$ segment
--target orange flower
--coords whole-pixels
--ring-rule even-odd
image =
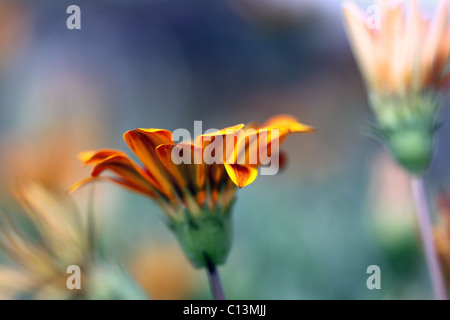
[[[252,124],[241,130],[245,125],[239,125],[199,136],[194,143],[182,143],[174,144],[171,131],[159,129],[136,129],[124,133],[124,140],[140,160],[143,166],[137,164],[121,151],[111,150],[90,151],[81,153],[80,158],[85,165],[92,165],[91,177],[77,183],[68,191],[73,191],[89,182],[101,179],[107,180],[154,199],[169,218],[169,226],[177,237],[186,254],[196,267],[225,264],[231,245],[231,209],[237,187],[241,188],[253,182],[257,175],[260,164],[268,164],[268,160],[278,162],[279,144],[283,142],[290,133],[313,132],[312,128],[302,124],[292,117],[282,115],[271,118],[263,125]],[[104,171],[111,171],[113,176],[103,176]]]
[[[431,19],[426,19],[421,15],[417,0],[413,0],[408,12],[405,12],[403,1],[396,1],[395,5],[384,0],[379,4],[381,24],[379,29],[369,27],[370,17],[363,12],[352,2],[346,2],[343,7],[344,16],[350,41],[360,68],[370,92],[378,93],[384,95],[398,94],[403,95],[409,92],[420,92],[430,89],[437,89],[450,81],[450,73],[445,68],[450,55],[450,27],[448,23],[448,0],[441,1],[439,7]]]
[[[90,177],[75,184],[68,192],[72,192],[89,182],[102,179],[115,183],[156,200],[170,218],[177,219],[181,211],[187,206],[191,214],[195,215],[205,205],[212,209],[218,205],[226,209],[234,198],[236,186],[240,188],[252,183],[257,176],[257,168],[263,160],[260,154],[265,150],[270,158],[271,143],[283,142],[289,133],[313,132],[313,128],[302,124],[291,116],[281,115],[272,118],[262,125],[252,124],[241,130],[245,125],[239,125],[223,129],[213,133],[203,135],[197,138],[195,143],[184,143],[174,144],[171,131],[160,129],[137,129],[128,131],[124,135],[124,140],[144,166],[140,166],[121,151],[105,149],[103,150],[82,152],[79,157],[83,164],[93,166]],[[173,154],[180,155],[190,150],[191,161],[187,163],[175,164],[172,159]],[[208,164],[206,152],[214,143],[216,152],[215,158],[222,160],[215,163]],[[236,142],[227,147],[227,137],[233,137]],[[108,170],[114,175],[105,177],[101,174]],[[223,150],[222,154],[216,155],[219,150]],[[219,146],[215,140],[221,140]],[[252,157],[255,161],[248,161]]]

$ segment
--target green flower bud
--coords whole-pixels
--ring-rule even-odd
[[[220,207],[216,207],[213,213],[205,206],[200,212],[194,216],[187,213],[188,220],[175,222],[170,225],[185,253],[195,267],[200,268],[207,267],[208,262],[214,265],[221,265],[225,263],[231,248],[232,242],[232,227],[231,210],[232,204],[226,210],[222,210]]]
[[[391,133],[388,137],[388,145],[393,155],[399,164],[412,173],[419,174],[426,171],[429,167],[434,153],[433,134],[424,130],[404,129]]]
[[[406,97],[382,98],[376,96],[372,96],[370,101],[375,111],[377,122],[377,128],[381,137],[387,145],[397,162],[406,170],[413,174],[421,174],[429,169],[434,153],[434,134],[436,130],[436,117],[438,106],[434,94],[419,94]]]

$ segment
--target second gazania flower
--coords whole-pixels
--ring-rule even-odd
[[[142,167],[121,151],[107,149],[80,153],[80,159],[83,164],[93,166],[90,177],[75,184],[71,189],[71,192],[92,181],[105,180],[118,184],[126,188],[149,197],[158,203],[168,218],[168,225],[174,232],[188,257],[196,267],[207,267],[208,264],[219,265],[225,262],[231,247],[231,211],[237,189],[248,185],[254,181],[258,173],[258,167],[271,161],[279,161],[279,147],[285,140],[289,134],[313,132],[313,128],[299,123],[294,117],[281,115],[272,118],[262,125],[254,124],[233,126],[197,137],[195,142],[174,144],[171,131],[160,129],[135,129],[124,133],[124,140],[141,162]],[[113,174],[105,175],[106,170]]]

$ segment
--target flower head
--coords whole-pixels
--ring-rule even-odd
[[[417,0],[410,1],[411,5],[407,12],[403,1],[392,1],[382,0],[379,5],[381,24],[379,29],[373,27],[368,24],[369,16],[358,8],[353,2],[347,1],[343,7],[344,16],[350,41],[361,71],[370,92],[383,95],[403,95],[413,92],[418,92],[437,89],[450,82],[450,71],[445,69],[450,53],[450,27],[448,23],[448,0],[441,1],[433,17],[428,19],[421,14]]]
[[[378,134],[387,144],[399,164],[413,174],[421,174],[429,168],[434,152],[434,134],[437,129],[436,117],[439,103],[437,97],[438,90],[450,83],[450,73],[447,67],[450,55],[450,27],[448,21],[449,0],[441,1],[432,18],[426,18],[421,14],[417,0],[409,1],[410,5],[407,9],[403,1],[391,2],[384,0],[378,5],[381,22],[378,29],[369,25],[370,17],[363,12],[353,3],[349,1],[344,4],[343,13],[351,45],[368,90],[371,105],[376,115]]]
[[[136,129],[124,133],[124,140],[143,165],[138,164],[121,151],[107,149],[103,150],[83,152],[79,155],[83,164],[93,166],[91,177],[81,181],[72,187],[72,191],[89,182],[101,179],[115,183],[151,198],[159,204],[169,219],[169,225],[175,232],[181,244],[195,266],[206,266],[205,253],[214,265],[224,263],[231,245],[231,233],[230,212],[237,188],[241,188],[253,182],[258,174],[257,168],[266,163],[267,158],[278,161],[278,147],[290,133],[313,132],[312,128],[302,124],[292,117],[283,115],[271,118],[263,125],[253,124],[246,126],[238,125],[199,136],[194,142],[174,144],[171,131],[161,129]],[[113,175],[105,176],[104,171],[109,171]]]

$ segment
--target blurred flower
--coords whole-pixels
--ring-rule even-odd
[[[448,0],[442,1],[433,18],[428,20],[421,16],[417,0],[412,0],[409,12],[405,14],[404,1],[392,1],[382,0],[380,6],[382,23],[380,28],[371,27],[368,23],[370,17],[363,12],[352,2],[345,2],[344,7],[344,16],[353,50],[369,90],[372,93],[384,96],[397,95],[407,95],[413,92],[419,92],[439,88],[450,80],[450,73],[445,68],[450,52],[450,29],[447,22],[448,8]]]
[[[43,130],[34,130],[25,132],[5,134],[0,141],[1,145],[0,160],[2,164],[0,168],[1,188],[8,189],[19,179],[25,175],[32,180],[37,182],[46,188],[53,190],[64,190],[68,188],[74,180],[81,179],[83,172],[75,158],[74,160],[72,155],[82,150],[85,142],[91,139],[94,135],[90,126],[85,125],[80,129],[84,131],[82,135],[73,125],[66,123],[59,125],[52,125],[48,126]],[[31,135],[34,139],[29,139]],[[60,134],[64,131],[64,135]]]
[[[299,123],[296,119],[289,116],[275,116],[261,126],[254,124],[247,126],[246,130],[251,130],[252,134],[248,137],[242,129],[245,125],[239,125],[223,129],[216,132],[198,137],[195,143],[181,143],[174,145],[171,131],[159,129],[137,129],[124,133],[124,140],[141,161],[144,167],[138,165],[121,151],[111,150],[90,151],[82,153],[80,157],[84,164],[93,166],[90,178],[81,181],[72,187],[72,191],[87,183],[100,179],[107,180],[154,199],[161,207],[169,219],[169,226],[174,231],[186,253],[196,267],[205,267],[210,263],[217,265],[225,263],[231,246],[231,207],[235,197],[236,186],[243,187],[253,182],[257,175],[257,167],[261,164],[260,151],[269,148],[273,144],[284,141],[288,134],[299,132],[313,132],[312,128]],[[207,150],[212,147],[219,153],[220,163],[205,161]],[[186,152],[190,153],[190,162],[176,165],[171,158],[174,153],[183,157]],[[113,171],[114,177],[98,177],[106,170]],[[225,145],[225,137],[233,137],[233,146]],[[255,165],[248,161],[249,157],[257,159]],[[264,136],[266,139],[263,143],[261,139],[251,139]],[[244,161],[236,161],[243,156]]]
[[[71,199],[64,193],[49,190],[32,181],[26,181],[19,184],[15,190],[16,195],[27,214],[18,221],[19,217],[6,214],[0,215],[0,249],[11,261],[12,265],[5,265],[0,268],[0,296],[13,299],[69,299],[89,297],[91,293],[107,287],[107,282],[100,283],[94,281],[96,277],[93,271],[101,268],[94,259],[93,243],[93,226],[84,221]],[[81,273],[81,289],[68,290],[66,282],[69,276],[66,269],[72,265],[80,266]],[[145,296],[131,280],[128,287],[136,287],[132,298]],[[111,290],[107,290],[109,297],[116,298],[118,294]]]
[[[369,92],[370,102],[375,112],[380,136],[385,140],[399,163],[406,169],[413,173],[420,173],[428,169],[433,153],[433,139],[436,128],[436,115],[438,107],[437,91],[450,82],[450,74],[446,68],[450,53],[450,28],[448,24],[448,0],[442,1],[431,20],[421,16],[417,0],[412,1],[407,13],[403,0],[394,3],[384,0],[379,4],[381,24],[380,29],[370,25],[370,17],[363,12],[352,2],[346,2],[343,7],[344,16],[351,45]]]
[[[447,285],[450,286],[450,199],[449,195],[445,193],[440,193],[437,198],[438,210],[440,217],[440,224],[434,228],[434,234],[436,245],[441,262],[443,271],[447,281]]]
[[[152,299],[165,300],[170,300],[187,299],[192,296],[197,288],[198,279],[198,275],[176,246],[165,244],[160,244],[149,249],[141,249],[134,255],[129,268],[131,273],[139,284],[144,288],[146,292]]]
[[[66,288],[67,267],[71,265],[86,266],[90,255],[90,248],[87,239],[87,233],[81,217],[68,197],[63,194],[58,194],[49,191],[34,182],[20,183],[16,190],[16,194],[21,204],[26,210],[28,220],[37,231],[39,240],[35,241],[30,232],[12,220],[12,216],[4,214],[1,218],[0,233],[0,248],[11,260],[17,264],[18,268],[3,268],[0,272],[0,291],[6,290],[8,295],[14,298],[28,297],[43,298],[67,298],[74,293]]]

